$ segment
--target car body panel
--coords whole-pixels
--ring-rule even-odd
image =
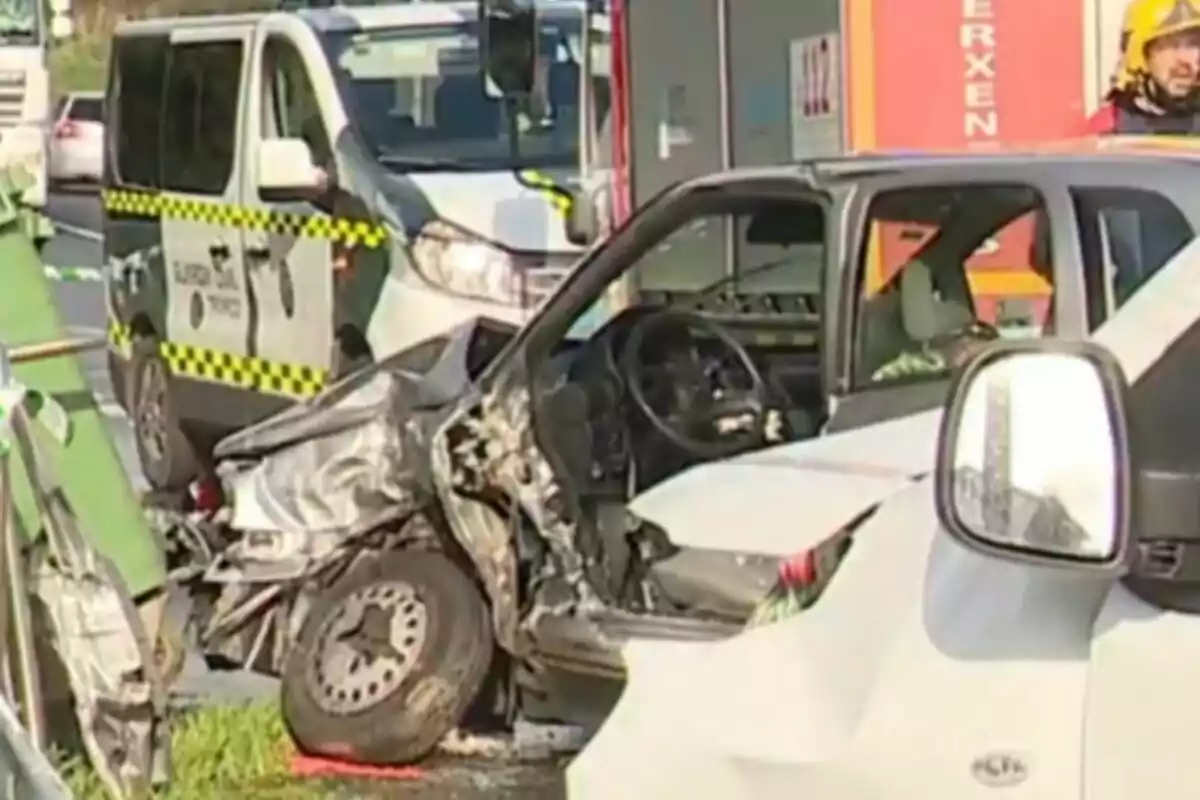
[[[981,797],[998,794],[1023,800],[1149,796],[1182,800],[1194,793],[1193,723],[1200,709],[1191,686],[1200,633],[1194,616],[1153,608],[1107,574],[1085,573],[995,558],[967,548],[941,533],[929,478],[888,499],[856,532],[854,545],[818,604],[799,615],[715,644],[632,642],[624,649],[630,673],[627,691],[601,731],[568,769],[568,796],[574,800],[618,796],[686,796],[734,798],[836,797],[857,800],[914,796]],[[1091,338],[1114,353],[1134,388],[1195,329],[1200,307],[1200,242],[1192,241]],[[836,451],[842,435],[811,444]]]
[[[858,540],[819,603],[796,617],[717,643],[633,642],[625,650],[630,676],[625,694],[603,728],[567,771],[571,800],[619,796],[758,798],[806,796],[855,798],[904,797],[935,791],[937,796],[973,797],[985,791],[972,777],[972,763],[990,753],[1012,753],[1034,765],[1021,797],[1078,797],[1080,792],[1080,723],[1085,709],[1091,624],[1109,586],[1103,582],[1088,586],[1049,569],[1033,572],[986,559],[939,535],[926,480],[895,496],[856,532]],[[1056,697],[1040,707],[1013,701],[1022,697]],[[735,679],[737,691],[713,691]],[[987,613],[962,614],[961,609],[987,609]]]
[[[864,511],[894,494],[931,469],[940,412],[932,411],[894,421],[864,427],[832,437],[782,445],[690,469],[631,499],[630,511],[664,529],[674,543],[687,547],[746,551],[787,557],[811,548],[859,517]],[[703,496],[704,503],[693,502]]]

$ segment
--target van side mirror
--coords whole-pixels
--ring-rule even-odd
[[[983,349],[966,365],[953,384],[940,431],[935,472],[936,509],[941,526],[965,547],[1002,559],[1117,576],[1127,573],[1132,559],[1131,530],[1132,509],[1131,472],[1125,405],[1127,381],[1114,357],[1098,344],[1049,340],[1000,342]]]
[[[325,188],[325,175],[322,169],[315,165],[312,150],[303,139],[266,139],[261,142],[258,155],[258,184],[260,192],[265,198],[281,200],[308,197]]]
[[[524,6],[517,0],[479,0],[478,10],[481,27],[480,45],[481,51],[480,61],[486,92],[491,97],[522,97],[533,93],[537,63],[538,27],[537,15],[532,5]]]
[[[583,247],[591,245],[599,236],[599,212],[594,195],[586,190],[578,190],[572,193],[572,199],[569,210],[564,221],[565,235],[567,240],[572,244]]]

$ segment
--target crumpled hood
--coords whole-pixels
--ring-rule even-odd
[[[407,223],[419,228],[419,222],[432,218],[441,218],[513,250],[539,252],[575,253],[581,250],[566,239],[563,216],[553,205],[551,192],[523,184],[512,170],[492,172],[449,173],[417,173],[387,176],[385,191],[403,211]],[[566,174],[546,173],[558,186],[566,188]],[[420,219],[414,219],[410,209],[414,205],[424,206]]]
[[[683,547],[725,550],[786,557],[818,544],[862,513],[908,485],[915,477],[932,471],[941,409],[802,442],[787,444],[722,461],[697,466],[659,484],[631,501],[630,511],[664,529],[672,542]]]

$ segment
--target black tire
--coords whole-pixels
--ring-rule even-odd
[[[137,450],[143,473],[152,488],[161,491],[177,490],[186,486],[201,473],[201,464],[194,446],[182,428],[173,393],[173,381],[166,363],[159,353],[158,341],[150,337],[136,337],[133,343],[127,394]]]
[[[371,764],[407,764],[421,759],[460,721],[480,691],[492,660],[494,640],[488,608],[477,586],[451,559],[432,550],[390,552],[350,571],[315,601],[285,662],[282,677],[282,712],[297,747],[307,753]],[[385,620],[390,630],[389,646],[399,657],[365,658],[346,642],[347,629],[359,628],[367,615],[353,611],[357,602],[366,610],[372,602],[382,611],[384,602],[393,605]],[[403,622],[402,632],[416,631],[411,599],[424,611],[420,644],[396,643],[395,625]],[[347,669],[331,671],[330,659],[345,659]],[[400,646],[413,646],[413,650],[401,653]],[[356,675],[356,662],[364,672]]]

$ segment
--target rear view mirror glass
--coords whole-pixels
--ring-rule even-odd
[[[518,6],[515,2],[504,2],[497,0],[480,0],[482,64],[487,95],[495,97],[520,97],[529,95],[534,87],[537,62],[538,24],[536,12],[531,8]]]
[[[1123,402],[1124,381],[1113,359],[1095,348],[1075,343],[1002,343],[982,352],[963,372],[952,393],[939,444],[937,471],[939,520],[949,532],[969,547],[1012,558],[1102,569],[1119,569],[1129,542],[1129,469]]]

